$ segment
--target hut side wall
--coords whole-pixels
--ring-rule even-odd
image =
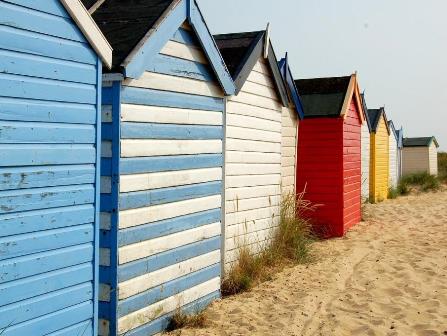
[[[300,122],[300,127],[298,136],[297,187],[297,193],[306,189],[306,193],[305,198],[315,204],[320,205],[315,212],[309,213],[317,229],[321,230],[321,233],[328,236],[340,235],[343,230],[343,122],[341,118],[319,118],[315,119],[305,119]]]
[[[375,202],[387,199],[388,195],[389,179],[389,137],[384,118],[381,117],[376,133],[371,133],[371,163],[370,186],[370,197],[373,202]]]
[[[438,161],[437,148],[433,141],[429,148],[429,166],[430,168],[429,173],[432,175],[438,175]]]
[[[101,62],[59,1],[26,1],[0,2],[0,236],[0,330],[3,335],[25,335],[74,334],[94,335],[96,309],[97,259],[95,254],[98,237],[97,215],[99,174],[97,162],[99,106],[98,102],[101,70]]]
[[[393,188],[397,187],[398,179],[398,153],[397,142],[393,132],[391,132],[389,139],[389,179],[390,187],[394,187]]]
[[[224,105],[223,94],[197,38],[188,26],[182,26],[162,50],[153,64],[139,79],[125,79],[121,91],[120,119],[119,196],[119,214],[117,218],[117,250],[109,252],[112,256],[117,253],[117,280],[116,305],[117,333],[131,336],[150,335],[160,332],[168,325],[170,315],[179,307],[192,310],[200,308],[219,296],[221,267],[221,221],[223,185],[223,119]]]
[[[362,187],[362,200],[367,200],[369,197],[369,186],[370,164],[370,134],[368,126],[366,120],[361,127],[361,139],[362,161],[361,165],[362,173],[361,179]]]
[[[298,123],[298,117],[295,109],[291,108],[283,107],[282,118],[281,161],[281,185],[282,189],[281,191],[283,196],[295,192],[296,159]]]
[[[361,153],[361,127],[362,123],[360,119],[356,104],[352,101],[347,115],[345,118],[343,128],[343,178],[344,184],[343,203],[343,225],[341,234],[343,234],[352,226],[360,222],[361,218],[361,193],[362,189],[361,180],[362,176],[361,171],[362,160]]]
[[[225,166],[226,210],[225,257],[226,269],[237,258],[238,250],[241,246],[246,246],[254,252],[265,243],[267,243],[272,231],[278,225],[281,188],[281,134],[282,106],[279,101],[275,90],[270,70],[264,60],[260,59],[255,66],[238,95],[228,98],[226,109],[226,151]],[[292,156],[290,150],[284,153]]]
[[[428,147],[403,147],[403,176],[414,173],[429,172],[430,169],[429,164],[429,151]]]

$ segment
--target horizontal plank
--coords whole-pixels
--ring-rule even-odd
[[[201,49],[192,47],[181,43],[170,40],[166,44],[163,48],[160,53],[166,55],[179,58],[197,62],[204,64],[208,63],[207,59]]]
[[[118,238],[118,246],[124,246],[175,233],[192,229],[201,226],[221,221],[221,210],[220,208],[214,209],[187,215],[139,226],[126,229],[119,231]]]
[[[277,132],[280,137],[281,131],[281,123],[269,120],[261,119],[254,117],[244,116],[231,114],[227,114],[227,126],[234,126],[252,129],[263,130],[273,132]]]
[[[169,107],[189,109],[199,110],[216,111],[223,112],[224,108],[223,99],[219,98],[202,96],[164,91],[160,91],[156,90],[130,87],[124,86],[121,92],[121,99],[122,103],[139,105]]]
[[[126,79],[123,84],[130,87],[146,88],[158,90],[178,92],[182,93],[205,96],[216,97],[220,98],[224,95],[220,86],[210,82],[206,82],[194,79],[179,77],[151,72],[146,71],[137,79]]]
[[[222,168],[205,168],[203,169],[196,169],[176,171],[129,175],[125,175],[121,176],[120,187],[120,192],[125,192],[163,188],[200,183],[222,180]]]
[[[64,144],[62,143],[84,144],[95,143],[96,139],[96,131],[94,125],[59,124],[53,123],[31,122],[3,121],[0,124],[0,135],[1,133],[0,143],[11,143],[15,144],[26,143],[55,143]]]
[[[235,139],[239,139],[259,141],[263,141],[273,143],[281,143],[281,135],[277,132],[272,132],[263,130],[251,129],[244,127],[228,126],[226,129],[226,136],[228,140],[230,138]]]
[[[226,155],[226,163],[254,163],[258,164],[271,163],[275,164],[281,162],[281,153],[261,153],[253,152],[231,151],[227,150]]]
[[[296,154],[297,149],[294,147],[283,147],[281,152],[283,156],[288,157],[294,157]]]
[[[281,175],[282,177],[289,176],[295,176],[295,167],[293,166],[289,166],[291,167],[282,167],[281,171]]]
[[[263,230],[270,229],[276,227],[280,224],[280,216],[277,216],[273,218],[268,218],[251,221],[244,223],[228,226],[226,229],[226,233],[225,235],[226,239],[233,239],[231,238]]]
[[[273,218],[280,215],[280,210],[279,206],[269,206],[271,207],[260,208],[251,210],[241,211],[233,213],[226,214],[226,226],[228,226],[245,223],[251,221],[259,220],[260,219]]]
[[[280,185],[281,181],[281,174],[273,174],[267,175],[261,174],[263,175],[251,175],[231,176],[227,176],[225,184],[226,188],[230,188],[251,187],[255,186],[276,185]]]
[[[282,104],[270,98],[268,98],[241,91],[238,95],[227,98],[231,101],[239,102],[254,106],[256,106],[268,109],[278,111],[280,114],[282,110]]]
[[[121,140],[121,157],[133,157],[177,155],[200,154],[214,154],[222,152],[222,140]]]
[[[85,224],[94,222],[95,214],[95,210],[93,204],[85,204],[87,205],[71,206],[63,208],[60,207],[56,208],[14,213],[4,215],[0,215],[0,231],[3,237],[53,229]]]
[[[169,250],[207,239],[221,235],[221,222],[211,224],[161,237],[125,246],[119,248],[119,264],[123,264],[154,255],[165,252]]]
[[[281,124],[281,115],[279,111],[267,109],[260,107],[245,104],[240,102],[228,101],[226,107],[226,111],[227,115],[232,114],[237,115],[241,115],[263,119],[275,121]]]
[[[44,187],[59,186],[79,184],[93,184],[95,181],[95,174],[96,174],[94,165],[62,165],[58,166],[46,166],[22,167],[0,168],[0,190],[22,189]]]
[[[245,199],[241,199],[231,200],[226,202],[226,213],[230,213],[255,209],[272,206],[280,205],[281,198],[280,194],[275,196],[267,196],[255,198]]]
[[[226,150],[231,151],[257,152],[258,153],[281,153],[281,143],[279,142],[275,143],[262,141],[245,140],[228,138],[226,142]]]
[[[288,166],[295,166],[296,162],[295,161],[295,156],[285,156],[284,153],[281,159],[281,164],[283,167]]]
[[[134,295],[141,293],[149,289],[173,280],[182,276],[192,273],[209,266],[219,263],[221,258],[220,249],[212,252],[193,258],[184,261],[141,276],[118,284],[119,301]]]
[[[236,236],[231,238],[227,239],[225,244],[226,252],[228,252],[235,249],[239,249],[243,246],[249,246],[255,244],[260,244],[265,241],[273,238],[273,233],[274,235],[275,228],[272,228],[261,230],[243,235]]]
[[[4,0],[7,2],[19,5],[27,8],[34,9],[38,11],[66,18],[70,18],[69,14],[67,12],[63,6],[58,2],[48,1],[50,2],[44,1],[46,2],[31,2],[28,0]]]
[[[170,124],[144,123],[124,122],[121,125],[121,139],[162,139],[185,140],[201,140],[222,139],[223,135],[223,130],[221,126],[202,126],[192,125]]]
[[[145,324],[167,313],[174,311],[178,306],[182,306],[192,302],[202,297],[219,290],[220,286],[220,277],[213,279],[175,295],[123,317],[118,320],[118,333],[124,333],[130,330]]]
[[[124,210],[144,207],[169,203],[201,197],[203,197],[221,194],[222,190],[222,183],[219,181],[213,181],[211,182],[199,183],[190,185],[171,187],[147,191],[143,191],[120,194],[120,210]]]
[[[49,101],[36,100],[32,100],[17,98],[0,97],[0,119],[14,121],[39,122],[46,122],[86,124],[96,124],[97,111],[95,106],[91,105],[71,103],[65,103]]]
[[[275,164],[245,164],[229,163],[225,168],[226,177],[227,176],[253,175],[274,174],[279,174],[281,171],[281,167],[279,163]]]
[[[261,58],[259,59],[258,59],[253,68],[253,71],[261,73],[267,76],[271,76],[272,70],[271,72],[270,66],[264,61],[265,60]]]
[[[213,125],[217,126],[222,125],[222,113],[216,113],[215,111],[195,110],[184,108],[163,107],[126,104],[122,104],[121,109],[121,121],[126,122],[140,122],[168,124],[200,125]]]
[[[248,187],[236,188],[228,188],[225,190],[226,196],[226,200],[229,201],[253,198],[259,197],[280,195],[281,191],[280,186],[276,184],[275,185],[259,186]]]
[[[247,79],[247,81],[248,81],[273,88],[275,88],[275,85],[271,77],[267,75],[256,71],[252,71],[249,75]]]
[[[181,26],[174,34],[171,39],[171,40],[188,45],[194,46],[200,48],[200,43],[198,39],[195,34],[191,31],[191,27],[190,29],[185,29]]]
[[[57,60],[48,57],[44,57],[36,55],[26,54],[19,52],[4,50],[0,50],[0,71],[6,73],[41,78],[50,79],[96,85],[97,79],[97,70],[95,66],[91,65],[76,63],[71,61]]]
[[[119,217],[120,229],[132,227],[148,223],[154,222],[198,212],[219,208],[221,207],[221,196],[217,195],[189,200],[160,205],[152,206],[144,208],[121,211]]]
[[[288,136],[284,137],[284,135],[281,140],[281,145],[284,147],[290,147],[294,148],[295,151],[296,149],[296,137],[292,136]]]
[[[210,168],[215,167],[221,167],[223,163],[223,159],[222,154],[201,154],[197,155],[190,155],[168,156],[152,157],[130,158],[121,158],[120,163],[120,173],[124,175],[129,174],[148,173],[170,171],[176,171],[190,169]]]
[[[274,101],[279,102],[279,98],[278,95],[274,89],[268,86],[248,81],[246,81],[243,86],[241,90],[241,92],[243,92],[253,94],[262,97],[270,99]]]
[[[62,207],[72,205],[80,205],[94,202],[95,191],[92,185],[76,185],[74,186],[63,186],[43,188],[15,190],[1,191],[0,194],[0,214],[42,209],[49,208]]]

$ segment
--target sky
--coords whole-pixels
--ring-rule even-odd
[[[435,135],[443,151],[447,150],[447,0],[236,0],[197,0],[212,34],[262,30],[270,21],[272,42],[278,59],[288,52],[290,65],[296,78],[344,76],[357,71],[361,88],[364,92],[368,108],[385,107],[388,118],[398,127],[403,126],[405,137],[428,136]]]

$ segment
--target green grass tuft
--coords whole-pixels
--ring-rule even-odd
[[[178,329],[187,328],[195,328],[193,329],[201,328],[205,328],[207,324],[207,317],[204,311],[199,312],[192,314],[187,314],[183,313],[180,309],[177,309],[173,316],[171,318],[167,327],[166,331],[173,331]]]
[[[440,187],[440,182],[437,177],[426,172],[422,173],[409,174],[403,177],[400,182],[401,188],[405,191],[409,189],[409,187],[415,187],[420,188],[420,190],[424,192],[431,191],[437,191]]]

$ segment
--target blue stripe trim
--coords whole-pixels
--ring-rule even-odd
[[[155,172],[176,171],[180,170],[205,168],[222,167],[223,163],[223,158],[222,154],[201,154],[199,155],[190,155],[168,156],[153,157],[131,158],[122,158],[120,162],[121,166],[121,174],[127,174],[148,173]]]
[[[41,1],[19,0],[2,0],[6,2],[19,5],[46,13],[55,15],[67,18],[70,18],[69,14],[66,11],[59,1]]]
[[[120,210],[134,209],[143,207],[157,205],[174,202],[215,195],[220,195],[222,186],[221,181],[216,181],[212,182],[208,182],[190,185],[166,188],[144,191],[125,193],[121,193],[120,196],[119,206]]]
[[[174,34],[171,39],[171,40],[184,44],[197,47],[200,47],[200,43],[195,34],[180,27]]]
[[[223,135],[223,131],[222,126],[202,126],[190,125],[168,124],[146,123],[123,122],[121,126],[121,139],[168,139],[191,140],[195,140],[222,139]]]
[[[187,245],[165,252],[132,262],[121,265],[118,268],[118,282],[122,282],[154,271],[168,266],[212,251],[220,249],[221,245],[221,236],[217,236],[209,239],[203,240],[199,242]]]
[[[153,106],[170,107],[214,111],[223,112],[224,108],[222,98],[218,98],[179,93],[149,89],[130,87],[124,86],[122,92],[122,103],[136,104],[141,105]],[[103,99],[103,104],[107,103]]]
[[[220,276],[220,264],[215,264],[198,271],[165,283],[139,294],[119,302],[118,311],[118,318],[122,317],[157,302],[191,288],[212,279]]]
[[[149,71],[169,75],[194,79],[203,81],[207,81],[214,82],[217,80],[214,74],[208,65],[207,65],[192,61],[173,57],[166,55],[158,54],[155,61],[151,64],[147,66],[146,70]]]
[[[144,336],[153,335],[158,333],[166,329],[170,323],[171,317],[174,313],[174,312],[161,317],[149,323],[137,328],[130,331],[126,333],[126,336]],[[193,302],[189,304],[182,307],[182,311],[187,314],[193,314],[198,312],[202,310],[207,307],[210,303],[214,301],[220,297],[220,292],[216,291]]]
[[[163,236],[169,235],[175,233],[192,229],[201,226],[218,222],[221,220],[221,209],[218,208],[174,218],[174,219],[165,220],[152,223],[131,228],[120,230],[118,238],[118,245],[119,247],[136,243]]]

